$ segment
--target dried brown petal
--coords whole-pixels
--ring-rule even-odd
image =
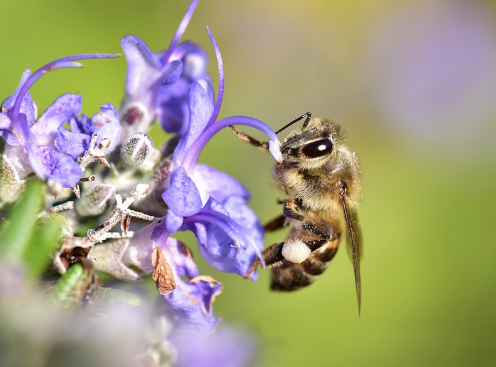
[[[176,288],[176,284],[172,270],[171,266],[168,263],[160,247],[156,246],[153,250],[151,257],[152,257],[152,264],[155,269],[152,274],[152,278],[155,282],[157,289],[161,295],[166,295],[172,292]]]

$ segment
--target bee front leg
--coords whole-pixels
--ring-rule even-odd
[[[244,133],[239,131],[232,126],[228,126],[239,139],[247,142],[256,147],[261,149],[265,151],[269,151],[269,143],[264,141],[260,141]]]

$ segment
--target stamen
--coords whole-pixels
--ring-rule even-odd
[[[13,106],[9,113],[12,120],[15,125],[18,124],[18,119],[23,98],[32,85],[41,77],[51,71],[63,68],[68,68],[83,67],[83,65],[73,61],[79,60],[90,59],[113,58],[120,56],[115,54],[83,54],[81,55],[75,55],[62,58],[51,62],[45,65],[29,76],[20,89]],[[26,141],[29,141],[29,126],[16,126],[25,133],[25,137]],[[26,127],[28,131],[24,131]]]
[[[167,64],[171,55],[185,31],[189,23],[199,1],[200,0],[193,0],[190,4],[181,22],[178,27],[178,28],[165,54],[163,59],[162,64],[163,65]]]
[[[201,152],[210,139],[222,129],[232,125],[242,125],[254,128],[264,133],[270,138],[269,147],[272,146],[272,150],[270,150],[272,155],[276,161],[280,161],[280,155],[277,154],[277,147],[281,145],[273,130],[267,125],[261,121],[247,116],[233,116],[231,117],[225,118],[207,127],[204,131],[190,147],[187,153],[184,157],[184,161],[180,163],[184,166],[187,171],[196,163]]]
[[[223,61],[217,44],[208,26],[207,27],[207,31],[211,41],[216,56],[218,68],[219,78],[219,87],[217,99],[212,115],[207,125],[207,127],[215,122],[218,116],[221,106],[223,98],[224,90],[224,78]]]

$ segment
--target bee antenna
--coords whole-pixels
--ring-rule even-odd
[[[295,123],[303,119],[303,118],[307,118],[306,119],[303,125],[303,128],[305,128],[308,124],[311,118],[311,113],[309,112],[306,113],[293,120],[275,132],[276,135],[289,127]]]

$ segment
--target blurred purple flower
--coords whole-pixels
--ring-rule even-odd
[[[176,362],[178,367],[245,367],[252,366],[255,361],[256,351],[256,341],[253,335],[246,331],[241,329],[223,325],[218,328],[214,334],[202,335],[183,329],[176,332],[172,335],[172,343],[176,349],[177,353],[177,360]]]
[[[384,116],[383,120],[399,125],[421,135],[423,139],[432,139],[436,145],[464,141],[471,135],[475,136],[483,124],[487,123],[494,110],[494,100],[496,93],[496,22],[490,10],[485,8],[483,3],[478,1],[456,1],[439,0],[428,2],[406,4],[403,8],[382,14],[372,35],[369,52],[371,84],[377,107]]]

